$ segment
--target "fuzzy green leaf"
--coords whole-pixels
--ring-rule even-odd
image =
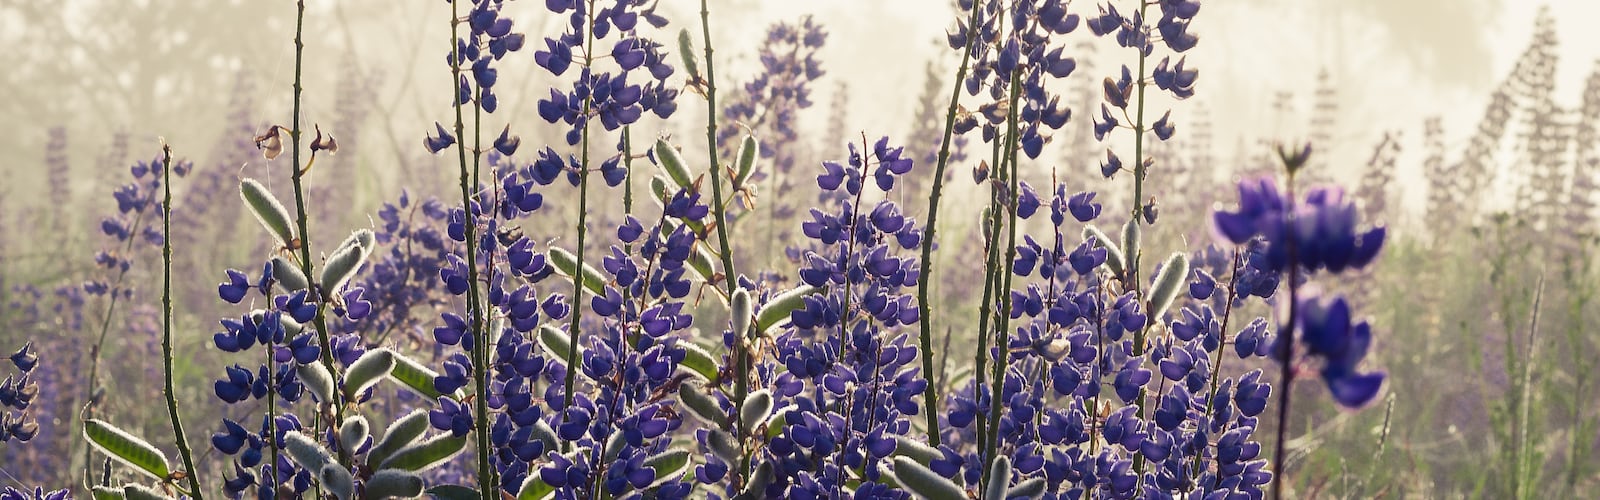
[[[718,364],[716,359],[705,349],[695,344],[688,342],[679,342],[678,346],[686,351],[685,357],[678,365],[680,369],[696,375],[709,382],[715,383],[718,379]]]
[[[428,414],[427,410],[418,409],[390,423],[382,439],[368,452],[368,463],[381,463],[395,452],[415,442],[429,427]]]
[[[468,441],[468,436],[455,437],[447,432],[406,447],[396,452],[390,457],[380,464],[380,469],[394,469],[420,472],[442,464],[464,449]]]

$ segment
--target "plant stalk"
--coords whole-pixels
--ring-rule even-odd
[[[204,500],[189,444],[181,422],[173,378],[172,331],[172,248],[170,221],[172,210],[172,196],[171,189],[173,178],[172,158],[170,145],[163,145],[162,181],[163,185],[163,202],[160,208],[163,230],[163,238],[162,351],[164,370],[164,394],[176,445],[183,461],[190,488],[190,496],[195,500]]]
[[[933,376],[933,352],[931,343],[932,313],[928,295],[934,264],[931,253],[936,237],[936,222],[943,190],[943,180],[950,156],[950,151],[953,141],[953,131],[963,85],[977,38],[977,18],[983,0],[974,0],[968,23],[969,30],[961,61],[954,82],[934,174],[932,179],[927,222],[921,244],[920,262],[923,267],[918,280],[917,299],[919,310],[919,341],[921,350],[923,378],[931,381]],[[924,400],[929,444],[936,449],[940,444],[938,387],[930,382],[924,392]]]

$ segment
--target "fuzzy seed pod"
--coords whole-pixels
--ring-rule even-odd
[[[240,189],[241,197],[260,223],[277,239],[280,246],[286,248],[294,248],[291,244],[297,241],[291,225],[292,218],[284,207],[270,192],[267,188],[254,179],[245,178],[240,181]]]

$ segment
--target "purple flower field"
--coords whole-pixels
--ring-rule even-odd
[[[1340,124],[1423,102],[1424,84],[1385,89],[1385,102],[1348,89],[1389,80],[1262,68],[1252,79],[1282,91],[1252,98],[1277,111],[1246,133],[1220,126],[1250,119],[1205,103],[1239,101],[1241,13],[1260,6],[1195,0],[939,0],[796,4],[742,0],[117,1],[0,6],[0,37],[16,47],[0,112],[12,117],[10,183],[0,191],[0,413],[0,500],[217,498],[658,499],[856,498],[977,499],[1585,498],[1600,494],[1600,303],[1600,63],[1577,90],[1565,83],[1558,10],[1470,0],[1451,16],[1534,8],[1532,27],[1467,124],[1433,115]],[[1390,34],[1443,61],[1486,38],[1444,37],[1430,24]],[[1367,0],[1317,11],[1337,18],[1398,19],[1405,9]],[[1295,91],[1311,97],[1309,113],[1293,112]]]

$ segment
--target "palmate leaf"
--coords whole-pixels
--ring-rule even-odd
[[[99,419],[87,419],[84,426],[84,435],[94,446],[108,456],[135,468],[158,479],[165,480],[172,474],[165,458],[157,448],[149,443]]]

